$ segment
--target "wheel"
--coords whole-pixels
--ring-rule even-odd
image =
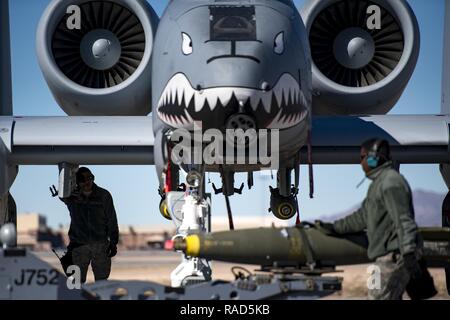
[[[159,209],[161,214],[164,218],[168,220],[172,220],[172,219],[168,210],[167,202],[165,197],[163,198],[162,198],[159,205]]]

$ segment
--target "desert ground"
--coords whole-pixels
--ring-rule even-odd
[[[148,251],[133,251],[119,252],[117,256],[113,258],[112,269],[110,280],[131,280],[152,281],[167,285],[170,285],[170,272],[180,263],[180,254],[158,250],[150,250]],[[340,292],[326,298],[327,299],[365,299],[367,291],[366,287],[366,283],[368,276],[367,269],[368,265],[351,266],[339,267],[340,272],[329,275],[343,277],[343,290]],[[450,299],[447,293],[445,282],[445,272],[441,269],[431,269],[430,271],[434,279],[436,287],[439,293],[435,299]],[[219,262],[213,262],[213,275],[214,279],[228,280],[234,280],[230,270],[236,264],[231,264]],[[60,268],[59,261],[53,253],[36,253],[39,257],[56,267]],[[93,275],[91,270],[89,270],[88,277],[88,282],[93,282]],[[256,270],[257,266],[246,265],[242,266],[250,270]]]

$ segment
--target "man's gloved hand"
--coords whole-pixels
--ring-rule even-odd
[[[109,245],[108,252],[108,257],[112,258],[112,257],[116,256],[117,252],[117,245],[112,243]]]
[[[418,279],[422,274],[422,270],[420,266],[419,262],[416,257],[415,253],[410,253],[403,256],[403,262],[405,267],[409,273],[412,279]]]
[[[78,200],[81,200],[82,199],[81,190],[77,188],[76,189],[72,191],[71,196],[72,197]]]
[[[319,230],[326,234],[332,234],[336,233],[335,229],[334,228],[334,224],[332,223],[327,223],[320,220],[316,220],[315,223],[316,226],[318,230]]]

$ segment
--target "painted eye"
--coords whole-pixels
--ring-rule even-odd
[[[282,54],[284,51],[285,46],[284,45],[284,32],[280,32],[275,38],[274,43],[274,52],[277,54]]]
[[[183,54],[188,55],[192,54],[193,50],[193,47],[192,40],[188,34],[184,33],[182,33],[182,50]]]

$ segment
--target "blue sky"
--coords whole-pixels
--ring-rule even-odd
[[[14,114],[24,116],[60,116],[65,115],[54,101],[40,71],[35,51],[35,36],[38,20],[50,0],[10,0],[11,23]],[[396,114],[435,114],[440,112],[441,89],[444,0],[409,0],[419,22],[422,36],[421,55],[415,72],[403,96],[391,113]],[[148,166],[105,166],[103,167],[91,167],[99,185],[108,189],[113,195],[120,224],[156,224],[169,223],[158,214],[159,197],[157,193],[157,182],[154,167]],[[309,200],[308,192],[307,168],[302,168],[301,175],[302,182],[300,200],[300,208],[303,219],[313,220],[318,216],[331,214],[346,210],[361,202],[367,192],[368,182],[356,190],[356,186],[364,176],[359,166],[315,166],[315,200]],[[16,200],[19,212],[40,212],[47,216],[49,224],[53,226],[69,223],[69,215],[64,205],[51,197],[48,188],[51,184],[57,184],[58,167],[44,166],[22,166],[12,189],[12,193]],[[236,216],[261,216],[268,215],[269,195],[268,184],[276,184],[269,177],[255,174],[255,187],[249,192],[246,187],[244,195],[235,195],[231,200],[233,211]],[[444,193],[448,192],[436,165],[411,165],[402,167],[401,171],[409,181],[413,189],[421,189]],[[213,196],[213,216],[224,215],[226,211],[223,196]],[[164,0],[149,0],[156,12],[161,15],[168,1]],[[247,177],[237,176],[236,186],[245,181]],[[211,175],[211,180],[220,186],[217,175]],[[304,1],[295,1],[300,8]]]

